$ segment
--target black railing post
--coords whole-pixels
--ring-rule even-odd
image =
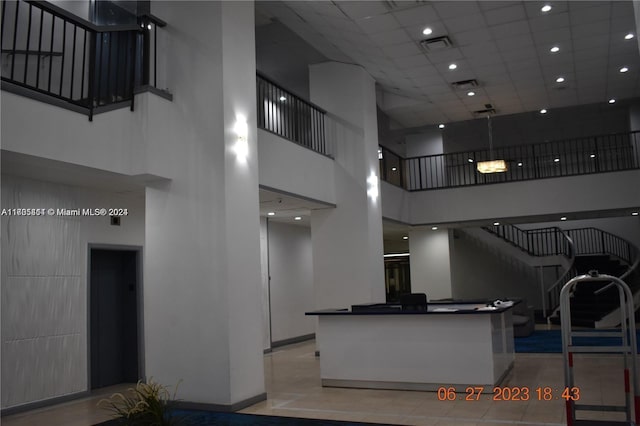
[[[89,62],[88,91],[89,122],[93,120],[95,93],[96,67],[96,50],[97,37],[95,32],[91,31],[89,39]]]

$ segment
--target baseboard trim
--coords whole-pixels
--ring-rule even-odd
[[[267,393],[262,393],[256,396],[231,404],[221,404],[203,403],[184,401],[175,401],[175,407],[183,409],[212,411],[227,412],[233,412],[238,411],[267,399]]]
[[[80,392],[38,401],[1,409],[0,412],[0,417],[3,417],[21,413],[37,409],[55,405],[74,400],[87,397],[91,395],[91,391],[83,391]]]
[[[272,342],[271,347],[273,348],[271,349],[276,348],[296,343],[299,343],[315,339],[315,333],[311,333],[311,334],[304,335],[287,339]]]

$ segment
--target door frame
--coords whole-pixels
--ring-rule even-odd
[[[87,269],[86,273],[87,281],[87,291],[86,295],[87,307],[86,317],[87,355],[87,391],[92,392],[91,373],[91,290],[92,286],[91,279],[91,254],[93,250],[130,251],[135,252],[136,258],[136,290],[137,298],[136,309],[138,341],[137,343],[138,353],[138,380],[142,380],[146,377],[144,349],[144,319],[143,286],[143,247],[135,245],[105,244],[96,243],[89,243],[87,250]]]

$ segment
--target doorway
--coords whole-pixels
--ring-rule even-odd
[[[140,289],[140,251],[136,249],[122,249],[90,248],[89,254],[90,274],[89,290],[90,308],[90,367],[91,390],[120,383],[136,383],[140,377],[139,348],[139,314],[138,310]]]

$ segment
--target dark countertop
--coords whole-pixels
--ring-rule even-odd
[[[482,301],[475,300],[471,301],[440,301],[428,302],[427,311],[421,310],[402,310],[401,305],[399,304],[374,303],[357,305],[353,305],[351,309],[347,308],[337,309],[329,309],[307,312],[304,315],[317,315],[321,316],[328,315],[429,315],[452,314],[484,314],[501,313],[507,311],[520,302],[520,300],[511,300],[514,304],[510,306],[496,307],[494,310],[486,307],[492,305],[493,301]]]

